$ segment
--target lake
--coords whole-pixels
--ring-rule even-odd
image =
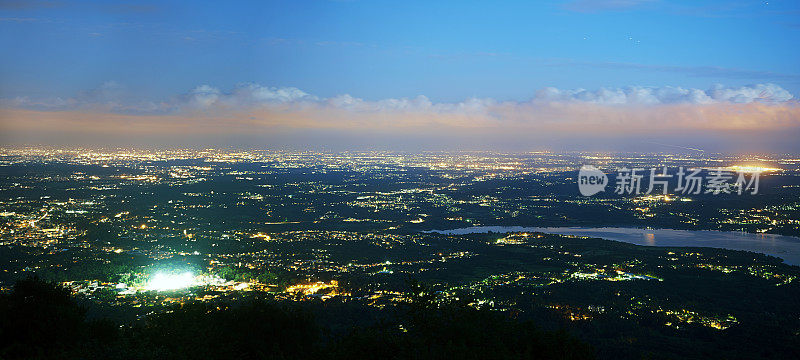
[[[593,237],[624,242],[638,245],[649,246],[674,247],[707,247],[751,251],[779,257],[787,264],[800,265],[800,238],[796,237],[771,234],[758,234],[739,232],[696,230],[651,229],[609,227],[605,228],[557,227],[488,226],[478,226],[448,230],[432,230],[428,232],[457,235],[472,233],[501,232],[537,232],[566,235]]]

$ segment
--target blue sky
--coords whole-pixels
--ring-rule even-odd
[[[414,138],[414,144],[471,144],[485,149],[514,143],[524,150],[532,143],[526,136],[536,133],[542,142],[558,138],[571,145],[577,135],[595,139],[602,133],[606,140],[594,142],[606,146],[626,136],[639,138],[656,133],[673,137],[657,141],[702,148],[704,142],[726,144],[737,138],[782,149],[799,150],[796,137],[800,135],[800,2],[781,0],[763,1],[611,0],[489,1],[135,1],[0,0],[0,115],[0,143],[46,142],[70,132],[96,140],[120,136],[119,127],[126,127],[133,134],[122,140],[136,144],[166,135],[172,143],[252,143],[258,145],[272,141],[318,143],[334,139],[345,145],[369,138],[372,143],[402,142]],[[693,139],[677,138],[693,130]]]
[[[252,82],[272,86],[293,86],[323,97],[346,94],[368,99],[425,95],[436,101],[458,101],[468,97],[489,97],[505,100],[524,100],[542,87],[577,88],[621,87],[631,85],[706,88],[716,83],[735,85],[770,82],[777,84],[795,94],[800,93],[800,3],[793,1],[686,1],[587,0],[575,1],[266,1],[241,2],[193,1],[126,2],[88,1],[0,1],[0,47],[6,49],[0,57],[0,97],[27,96],[69,96],[110,81],[125,85],[133,96],[148,98],[169,96],[205,83],[227,89],[238,83]]]

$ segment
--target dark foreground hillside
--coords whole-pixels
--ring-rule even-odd
[[[238,304],[188,303],[161,314],[152,314],[129,326],[120,326],[104,319],[87,319],[86,310],[62,287],[36,279],[19,280],[11,293],[0,296],[0,359],[40,358],[76,359],[95,358],[138,359],[315,359],[320,358],[345,359],[593,359],[593,350],[589,345],[564,332],[540,330],[530,322],[516,320],[506,314],[476,310],[454,303],[434,306],[433,295],[423,290],[416,291],[412,305],[379,311],[355,307],[345,304],[304,304],[254,300]]]

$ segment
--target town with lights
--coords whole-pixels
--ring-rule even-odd
[[[0,265],[0,287],[9,294],[18,280],[34,278],[58,283],[94,312],[114,319],[124,328],[196,303],[219,308],[257,301],[310,308],[339,316],[354,306],[378,319],[419,303],[470,308],[531,320],[549,330],[565,329],[600,351],[638,357],[626,344],[633,341],[654,354],[681,355],[666,347],[689,341],[718,341],[720,345],[745,339],[760,339],[769,328],[772,343],[796,344],[800,327],[800,271],[796,243],[786,242],[800,234],[800,158],[708,155],[597,153],[304,153],[208,149],[168,151],[6,148],[0,152]],[[604,169],[645,168],[731,169],[761,172],[758,195],[718,194],[605,194],[593,197],[580,196],[575,189],[578,165],[590,163]],[[765,249],[670,246],[659,230],[760,237]],[[564,230],[650,228],[639,241],[607,240],[591,234]],[[393,318],[401,332],[408,320]],[[776,345],[780,355],[797,350]]]

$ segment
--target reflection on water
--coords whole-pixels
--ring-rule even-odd
[[[655,246],[655,234],[651,233],[647,233],[645,234],[644,235],[646,244],[650,246]]]
[[[601,238],[639,245],[673,247],[677,246],[690,247],[708,247],[758,252],[782,258],[787,264],[800,265],[800,238],[796,237],[771,234],[756,234],[740,232],[732,232],[697,230],[650,229],[624,228],[538,227],[504,226],[480,226],[447,230],[433,230],[429,232],[452,234],[460,234],[488,232],[516,232],[525,231]]]

